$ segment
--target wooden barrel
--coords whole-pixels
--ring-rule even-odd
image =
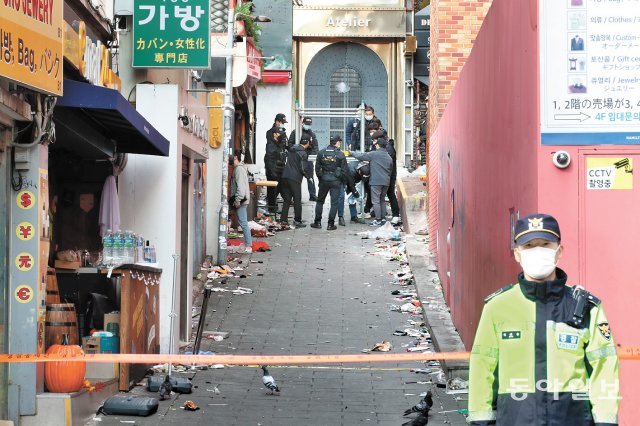
[[[46,287],[46,305],[59,304],[61,303],[59,289],[55,269],[53,268],[48,268],[47,274]]]
[[[66,303],[64,304],[54,304],[46,306],[45,331],[45,339],[46,349],[55,344],[62,344],[63,335],[68,334],[70,345],[78,345],[79,343],[77,320],[74,303]]]

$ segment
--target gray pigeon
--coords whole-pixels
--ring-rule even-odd
[[[267,369],[267,366],[262,366],[263,374],[262,381],[265,387],[271,391],[271,394],[274,394],[274,392],[280,392],[280,390],[277,384],[274,379],[269,373]]]
[[[160,385],[159,390],[159,399],[164,401],[166,397],[169,397],[172,391],[172,384],[170,380],[170,376],[166,374],[164,382]]]
[[[402,426],[424,426],[428,424],[428,411],[426,412],[421,414],[417,417],[411,421],[402,424]]]
[[[422,413],[427,414],[433,405],[432,392],[427,390],[427,393],[423,399],[419,403],[412,407],[408,409],[404,412],[403,417],[413,413]]]

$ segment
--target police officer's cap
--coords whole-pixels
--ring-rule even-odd
[[[532,214],[519,219],[516,223],[515,230],[515,244],[519,246],[524,244],[534,239],[542,239],[554,242],[559,242],[561,238],[559,224],[555,218],[546,214]]]
[[[306,124],[311,125],[312,123],[312,118],[310,117],[305,117],[302,122],[304,123],[302,124]]]
[[[285,114],[281,113],[278,113],[276,116],[274,121],[281,121],[283,123],[288,123],[288,120],[287,122]]]
[[[340,137],[342,136],[335,135],[337,136],[331,136],[330,139],[330,143],[331,145],[335,145],[337,142],[341,142],[344,140]]]

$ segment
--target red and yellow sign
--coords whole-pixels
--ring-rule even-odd
[[[22,272],[26,272],[32,269],[34,265],[35,261],[34,257],[30,254],[25,252],[21,252],[16,256],[15,263],[17,269]]]
[[[0,76],[8,78],[39,91],[55,95],[62,95],[63,63],[63,0],[1,0],[0,5]]]
[[[33,289],[29,285],[23,284],[17,287],[14,293],[14,298],[20,303],[27,303],[32,300],[34,296]]]
[[[23,190],[18,193],[16,197],[16,202],[19,208],[23,210],[27,210],[32,208],[35,204],[36,200],[33,193],[27,190]]]
[[[16,228],[16,235],[20,241],[28,241],[32,239],[37,230],[34,227],[31,223],[27,222],[20,222]]]

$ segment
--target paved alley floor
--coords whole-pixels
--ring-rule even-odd
[[[392,304],[399,304],[390,293],[400,287],[391,283],[390,271],[399,270],[400,264],[373,255],[375,240],[362,239],[356,232],[370,230],[369,226],[348,224],[334,232],[309,228],[281,232],[267,240],[273,251],[242,256],[242,266],[249,266],[243,273],[251,275],[244,279],[229,279],[226,285],[230,290],[240,286],[254,289],[254,294],[213,293],[209,302],[205,331],[229,331],[229,337],[222,341],[203,339],[201,350],[208,350],[221,354],[268,355],[289,354],[362,354],[362,350],[386,339],[392,343],[392,352],[404,352],[402,345],[411,342],[411,337],[393,335],[395,330],[408,328],[408,319],[421,320],[421,316],[389,311]],[[362,425],[400,425],[412,418],[402,416],[403,411],[419,402],[421,393],[432,389],[435,402],[428,424],[465,424],[463,415],[455,412],[442,414],[437,412],[466,408],[467,395],[449,395],[428,381],[434,376],[409,372],[410,368],[425,368],[425,363],[410,362],[401,364],[393,363],[311,367],[273,367],[269,370],[282,389],[280,395],[269,395],[261,382],[262,372],[256,368],[230,367],[176,374],[193,379],[194,391],[191,395],[174,395],[171,400],[161,401],[158,413],[147,418],[119,416],[102,416],[90,424],[103,426],[128,424],[145,425]],[[193,413],[180,408],[186,400],[192,400],[201,408]],[[312,204],[304,205],[304,219],[311,217]],[[147,394],[143,388],[134,388],[133,393]]]

